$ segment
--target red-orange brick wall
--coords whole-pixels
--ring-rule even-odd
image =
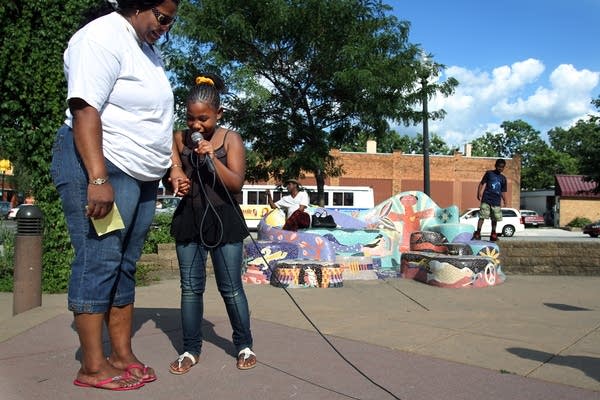
[[[393,195],[404,191],[415,190],[423,191],[423,156],[397,152],[391,153],[362,153],[334,150],[330,153],[338,159],[344,173],[339,177],[327,178],[325,184],[330,185],[357,186],[370,186],[374,189],[375,205]],[[452,156],[430,155],[430,196],[441,208],[456,204],[461,212],[468,208],[480,206],[476,196],[477,187],[485,171],[494,169],[495,158],[477,157],[466,157],[457,152]],[[503,174],[507,177],[508,187],[506,198],[508,207],[520,208],[520,192],[521,158],[517,156],[508,160]],[[305,185],[316,185],[313,173],[307,173],[298,180]]]

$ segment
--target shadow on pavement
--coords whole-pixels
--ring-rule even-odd
[[[148,322],[154,322],[153,328],[158,329],[164,333],[171,343],[177,354],[183,353],[183,345],[180,318],[180,310],[169,308],[135,308],[133,326],[133,337],[138,332],[144,329],[144,325]],[[235,357],[235,348],[232,341],[219,335],[215,331],[215,324],[204,318],[202,328],[203,338],[203,342],[208,342],[223,350],[225,353]],[[108,334],[105,328],[103,334],[104,350],[105,354],[110,354],[110,347]],[[81,349],[78,348],[75,356],[76,360],[81,361]],[[74,322],[72,322],[71,327],[76,333]]]
[[[540,351],[532,349],[514,347],[506,349],[511,353],[525,359],[535,360],[543,364],[555,364],[561,366],[565,366],[581,370],[583,372],[588,376],[600,382],[600,358],[595,357],[571,355],[567,356],[563,356]]]

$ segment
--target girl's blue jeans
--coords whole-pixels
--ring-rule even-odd
[[[206,283],[206,261],[209,249],[196,242],[184,243],[178,242],[176,246],[181,279],[181,312],[184,350],[194,355],[200,355],[202,344],[203,297]],[[242,251],[243,242],[224,244],[210,250],[217,287],[224,301],[229,319],[233,330],[232,339],[237,353],[246,347],[252,348],[252,340],[248,302],[245,294],[241,277]]]

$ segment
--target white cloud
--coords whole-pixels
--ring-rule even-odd
[[[447,68],[442,79],[452,76],[460,82],[453,95],[447,98],[439,96],[433,98],[429,104],[429,110],[443,109],[448,113],[442,121],[430,121],[430,131],[442,137],[448,145],[459,146],[487,132],[498,131],[501,122],[521,119],[528,123],[545,137],[548,130],[558,126],[566,128],[595,111],[590,102],[593,97],[593,92],[600,82],[600,72],[595,72],[584,69],[580,70],[569,64],[562,64],[550,72],[548,76],[544,75],[545,67],[540,60],[530,59],[495,68],[491,72],[470,70],[457,66]],[[415,132],[420,132],[421,127],[415,127]]]

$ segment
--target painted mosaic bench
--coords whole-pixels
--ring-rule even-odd
[[[410,251],[403,253],[401,259],[401,277],[416,280],[436,286],[452,288],[471,287],[481,287],[494,286],[504,282],[506,278],[502,271],[498,260],[499,250],[497,244],[489,242],[479,241],[471,243],[449,243],[445,241],[445,237],[437,232],[412,232],[410,242],[411,246]],[[477,250],[477,254],[473,255],[473,249]]]
[[[499,265],[499,249],[496,244],[482,241],[472,241],[473,226],[459,223],[459,212],[456,206],[441,208],[430,198],[422,192],[412,191],[398,194],[370,209],[353,215],[327,210],[334,218],[339,228],[333,229],[311,228],[295,232],[282,230],[283,218],[275,218],[277,210],[265,216],[258,225],[258,242],[245,245],[247,270],[244,276],[245,282],[268,283],[273,272],[282,261],[310,260],[336,264],[341,268],[343,279],[368,279],[398,277],[402,276],[439,286],[460,287],[467,281],[440,277],[454,277],[454,273],[449,273],[448,265],[458,268],[475,268],[471,271],[472,287],[502,283],[504,278]],[[474,266],[489,262],[495,266],[495,279],[478,280],[482,272]],[[313,213],[320,209],[312,206],[309,211]],[[463,270],[460,276],[467,276],[469,271]],[[437,277],[431,272],[440,271]],[[423,268],[418,271],[417,264]],[[439,269],[437,263],[443,263]]]
[[[335,288],[343,286],[342,270],[339,264],[328,262],[309,260],[285,260],[277,263],[270,280],[271,285],[280,287],[295,288],[308,288],[312,287],[319,288]]]

